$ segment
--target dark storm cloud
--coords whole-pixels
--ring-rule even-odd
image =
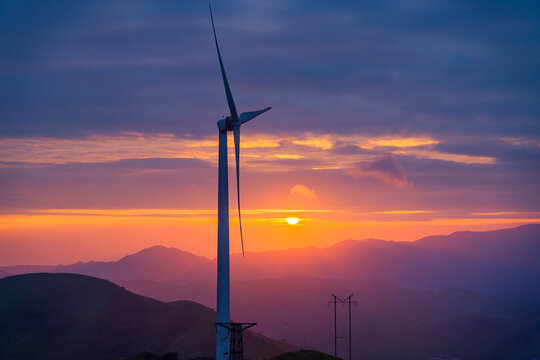
[[[538,134],[540,62],[540,5],[535,1],[485,2],[383,1],[379,2],[277,1],[233,1],[215,4],[216,25],[233,92],[240,108],[248,110],[270,105],[275,107],[256,127],[259,132],[293,131],[386,133],[391,132],[423,132],[466,134]],[[0,130],[3,135],[37,135],[70,136],[127,131],[212,134],[214,121],[227,112],[212,39],[206,3],[197,1],[168,2],[134,1],[103,2],[37,1],[3,1],[1,5],[0,38]]]

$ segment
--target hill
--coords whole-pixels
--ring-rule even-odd
[[[130,356],[146,350],[155,353],[178,352],[181,359],[202,356],[215,356],[215,312],[205,306],[189,301],[166,303],[132,293],[108,281],[75,274],[42,274],[15,275],[0,280],[0,359],[70,359],[75,358],[85,360],[111,359]],[[272,340],[254,332],[246,332],[245,337],[246,356],[253,359],[267,358],[296,348],[289,345]]]
[[[446,236],[433,236],[425,237],[412,243],[416,247],[460,256],[487,264],[494,264],[506,266],[516,266],[538,271],[540,268],[540,264],[538,258],[540,247],[540,225],[536,224],[529,224],[518,227],[485,232],[478,232],[464,231],[456,232]]]
[[[533,346],[540,346],[540,323],[535,320],[527,328],[528,316],[540,310],[540,303],[528,299],[487,296],[460,289],[451,288],[434,291],[421,291],[397,288],[382,282],[304,277],[282,278],[235,281],[231,282],[231,313],[233,317],[242,321],[255,321],[259,323],[258,330],[271,338],[282,338],[291,343],[301,346],[310,346],[327,353],[333,353],[333,307],[328,303],[332,292],[342,297],[354,292],[356,303],[352,309],[352,318],[354,342],[353,352],[362,358],[380,359],[405,358],[419,359],[444,353],[458,355],[464,358],[471,354],[482,354],[474,359],[490,359],[486,354],[491,351],[496,354],[504,349],[498,344],[505,343],[507,354],[517,353],[523,349],[534,355]],[[146,281],[127,281],[122,284],[133,291],[167,300],[178,299],[189,299],[211,306],[215,300],[215,282],[203,281],[186,285],[163,284]],[[468,343],[466,338],[451,337],[456,326],[482,337],[497,339],[470,345],[463,352],[459,345]],[[339,306],[338,317],[346,316],[345,307]],[[466,322],[468,316],[482,320],[477,322]],[[527,346],[514,339],[530,339]],[[482,323],[498,324],[492,330]],[[517,356],[505,358],[525,358]],[[449,333],[443,336],[444,330]]]
[[[3,270],[14,275],[37,272],[48,272],[75,273],[113,280],[138,279],[150,279],[158,281],[168,281],[176,279],[186,272],[211,260],[203,256],[199,256],[174,248],[169,248],[157,245],[124,257],[116,261],[106,262],[80,262],[68,265],[30,265],[12,266],[4,267]]]

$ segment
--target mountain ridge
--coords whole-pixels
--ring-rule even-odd
[[[531,292],[540,296],[540,285],[535,279],[540,276],[540,262],[536,261],[540,248],[540,224],[531,224],[518,227],[484,232],[456,232],[451,234],[425,237],[413,242],[404,242],[374,239],[356,240],[345,240],[324,248],[310,247],[262,252],[249,252],[244,259],[238,254],[231,254],[231,277],[238,280],[261,278],[270,278],[302,275],[323,278],[338,278],[388,281],[392,284],[415,289],[435,289],[454,287],[494,294],[505,294]],[[20,266],[0,267],[0,271],[17,274],[37,271],[82,273],[115,281],[134,280],[150,280],[183,284],[195,281],[214,279],[216,272],[216,258],[201,257],[179,249],[154,246],[123,257],[115,262],[92,262],[53,266]]]

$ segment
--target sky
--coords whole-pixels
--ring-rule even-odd
[[[230,0],[212,4],[221,51],[238,112],[273,108],[242,128],[241,191],[246,251],[263,251],[309,246],[327,246],[345,239],[376,238],[408,242],[427,235],[466,230],[480,231],[540,222],[540,4],[536,1],[288,1]],[[0,8],[0,265],[67,263],[92,260],[110,260],[155,244],[172,246],[201,255],[215,257],[217,234],[217,120],[229,115],[214,43],[207,1],[48,1],[2,0]],[[229,136],[231,252],[241,251],[236,213],[232,140]],[[286,217],[299,217],[297,225],[288,225]]]

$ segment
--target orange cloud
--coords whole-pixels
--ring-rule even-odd
[[[329,140],[326,138],[317,138],[313,137],[315,138],[310,138],[303,140],[292,140],[293,144],[306,146],[313,147],[324,150],[328,150],[333,148],[333,143]]]
[[[373,212],[373,214],[423,214],[432,213],[432,211],[426,210],[394,210],[390,211],[383,211]]]
[[[397,137],[393,138],[373,139],[368,140],[369,145],[365,146],[371,148],[376,147],[396,147],[401,148],[416,147],[430,145],[435,145],[441,142],[438,140],[432,139],[425,137]]]
[[[291,188],[290,193],[294,195],[296,194],[310,199],[317,199],[315,192],[304,185],[300,184],[297,184]]]
[[[460,154],[444,153],[429,149],[433,145],[438,144],[442,141],[425,136],[410,137],[392,136],[381,138],[371,138],[366,136],[329,134],[317,136],[307,132],[293,136],[270,136],[266,134],[258,134],[243,136],[242,141],[243,166],[255,168],[262,171],[290,171],[298,168],[311,169],[346,169],[361,161],[373,161],[377,151],[388,152],[389,148],[394,148],[392,153],[424,159],[433,159],[468,164],[496,164],[496,158]],[[130,159],[173,158],[197,159],[217,165],[217,139],[210,137],[199,139],[178,136],[171,134],[146,134],[133,132],[114,136],[92,136],[74,139],[60,139],[48,137],[28,138],[0,138],[0,161],[7,163],[22,163],[33,164],[102,163]],[[342,153],[334,151],[336,144],[374,150],[372,154]],[[302,162],[282,162],[276,166],[276,161],[283,160],[305,160]],[[232,138],[229,142],[229,150],[232,151],[233,143]]]

